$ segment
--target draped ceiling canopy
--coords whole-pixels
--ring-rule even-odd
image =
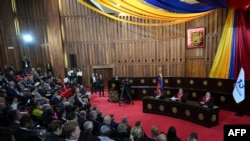
[[[193,19],[201,17],[208,14],[217,8],[225,8],[242,9],[246,10],[250,9],[250,0],[78,0],[78,2],[87,7],[103,15],[118,21],[125,22],[132,24],[146,26],[162,26],[181,23],[186,22]],[[133,18],[125,18],[117,15],[125,15]],[[109,8],[108,12],[104,10]],[[136,19],[143,19],[141,20],[134,20]]]
[[[240,68],[243,68],[245,71],[245,75],[246,79],[250,80],[250,63],[248,63],[250,59],[250,38],[249,40],[250,32],[250,0],[78,0],[78,2],[87,7],[103,15],[118,21],[124,22],[136,25],[147,26],[163,26],[182,23],[186,22],[190,20],[204,16],[210,13],[214,10],[218,8],[228,8],[228,14],[220,41],[210,72],[209,77],[214,78],[236,79],[238,75]]]

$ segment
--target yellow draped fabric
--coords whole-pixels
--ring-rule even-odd
[[[138,22],[129,20],[122,18],[109,14],[106,13],[94,7],[89,4],[84,0],[78,0],[78,2],[94,11],[99,13],[112,19],[131,24],[139,25],[144,26],[164,26],[182,23],[189,21],[193,19],[201,17],[208,14],[212,12],[213,10],[205,12],[198,13],[192,14],[185,14],[169,12],[146,4],[141,0],[135,0],[131,1],[127,0],[96,0],[98,3],[110,9],[127,15],[133,17],[140,19],[143,19],[143,22]],[[142,20],[137,20],[140,21]]]
[[[227,79],[229,74],[229,70],[231,54],[231,50],[233,37],[233,33],[234,15],[235,11],[233,9],[229,9],[228,15],[226,20],[225,25],[223,30],[221,39],[216,53],[212,67],[210,72],[209,77],[214,78],[223,78]]]

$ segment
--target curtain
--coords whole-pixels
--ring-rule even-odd
[[[237,30],[236,47],[236,51],[235,68],[235,77],[236,79],[238,75],[241,67],[244,69],[245,73],[245,79],[246,79],[250,80],[250,62],[249,64],[250,56],[250,26],[248,22],[247,23],[246,14],[248,12],[241,10],[239,10],[237,18]]]
[[[233,36],[233,32],[234,16],[234,11],[236,10],[230,9],[229,9],[227,18],[224,26],[223,31],[219,45],[213,62],[212,67],[210,71],[209,77],[214,78],[223,78],[227,79],[229,75],[229,69],[231,57],[231,52]]]

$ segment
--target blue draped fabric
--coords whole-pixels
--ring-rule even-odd
[[[201,3],[203,3],[208,5],[213,6],[217,8],[227,8],[228,6],[226,0],[196,0],[199,1]]]
[[[236,31],[237,25],[236,20],[234,20],[233,35],[232,46],[231,51],[232,49],[231,53],[230,64],[229,70],[229,74],[228,78],[230,79],[234,79],[235,69],[234,70],[235,65],[236,51]],[[233,19],[237,19],[237,12],[235,12],[235,18]]]
[[[215,7],[208,5],[204,5],[192,4],[188,4],[184,2],[182,2],[179,0],[159,0],[157,1],[161,1],[165,4],[169,6],[174,7],[177,9],[180,9],[184,11],[185,12],[202,12],[211,10],[215,8]]]
[[[214,9],[215,7],[207,5],[202,6],[187,4],[183,2],[181,2],[178,0],[173,0],[169,1],[163,0],[143,0],[146,2],[157,7],[170,11],[174,12],[183,13],[194,13],[208,11]]]

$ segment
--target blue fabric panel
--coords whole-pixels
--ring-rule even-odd
[[[202,12],[214,9],[216,7],[206,5],[202,6],[198,5],[194,5],[183,3],[185,2],[181,2],[178,0],[143,0],[146,2],[155,6],[169,11],[181,13],[193,13]]]
[[[196,4],[190,4],[183,2],[182,2],[179,0],[158,0],[159,2],[163,2],[165,4],[169,6],[174,7],[178,9],[180,9],[184,11],[191,12],[202,12],[211,10],[215,8],[216,7],[208,5],[202,4],[204,5]]]
[[[226,0],[196,0],[202,3],[204,3],[208,5],[213,6],[217,8],[227,8],[228,6]]]
[[[236,35],[237,37],[236,33],[237,23],[236,24],[237,18],[237,12],[235,12],[234,19],[233,35],[232,45],[231,50],[232,48],[230,61],[229,72],[229,76],[227,76],[231,79],[234,79],[234,75],[235,69],[234,70],[235,65],[236,55],[235,56],[236,52]]]

